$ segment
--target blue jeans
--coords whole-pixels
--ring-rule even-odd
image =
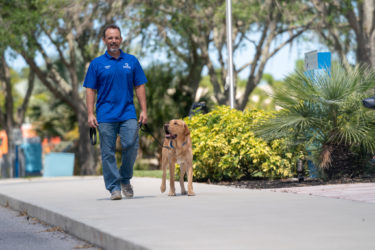
[[[133,166],[136,159],[139,145],[139,140],[137,132],[137,122],[134,118],[123,122],[103,123],[99,123],[99,132],[102,161],[103,175],[106,189],[111,192],[115,190],[121,191],[121,184],[130,184],[130,180],[133,175]],[[122,150],[122,161],[120,169],[117,168],[117,164],[115,156],[116,146],[116,140],[119,133]]]

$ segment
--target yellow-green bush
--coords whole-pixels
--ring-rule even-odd
[[[189,127],[192,139],[194,159],[193,163],[194,171],[194,180],[199,181],[207,181],[238,180],[246,178],[262,177],[265,178],[284,178],[293,176],[293,171],[297,157],[297,150],[289,149],[284,139],[275,140],[269,143],[258,137],[254,136],[252,129],[260,120],[269,116],[272,114],[256,110],[247,110],[243,112],[224,106],[218,106],[211,112],[207,114],[199,114],[185,120]]]

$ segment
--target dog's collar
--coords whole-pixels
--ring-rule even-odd
[[[170,140],[169,146],[171,149],[175,149],[174,148],[172,141],[173,140]],[[182,146],[184,146],[188,143],[187,142],[188,141],[183,142]]]

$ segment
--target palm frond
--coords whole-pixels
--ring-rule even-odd
[[[346,71],[344,67],[339,66],[333,66],[330,72],[322,71],[312,76],[302,71],[298,71],[286,78],[284,83],[281,87],[274,90],[273,96],[276,104],[284,109],[276,114],[273,118],[263,122],[261,126],[256,129],[255,133],[267,139],[286,137],[304,140],[305,145],[343,145],[360,148],[368,152],[374,152],[375,148],[375,111],[364,108],[361,101],[365,96],[366,98],[375,86],[375,74],[372,70],[362,67],[354,67],[350,71]],[[326,148],[318,149],[322,166],[329,166],[332,149]]]
[[[304,132],[309,130],[314,127],[320,127],[321,120],[317,117],[315,117],[313,112],[310,110],[315,107],[309,103],[300,103],[300,104],[290,108],[289,110],[284,110],[280,112],[275,117],[268,120],[262,123],[259,127],[255,128],[254,133],[261,136],[265,138],[278,138],[290,134],[292,130],[293,133],[300,134]]]

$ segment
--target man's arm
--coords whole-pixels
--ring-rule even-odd
[[[143,84],[135,87],[135,91],[141,108],[140,116],[139,118],[139,122],[142,122],[143,124],[147,124],[147,107],[146,100],[145,85]]]
[[[97,119],[96,118],[94,114],[94,104],[95,100],[96,90],[90,88],[86,88],[86,101],[88,113],[88,123],[90,127],[97,127],[98,125]]]

